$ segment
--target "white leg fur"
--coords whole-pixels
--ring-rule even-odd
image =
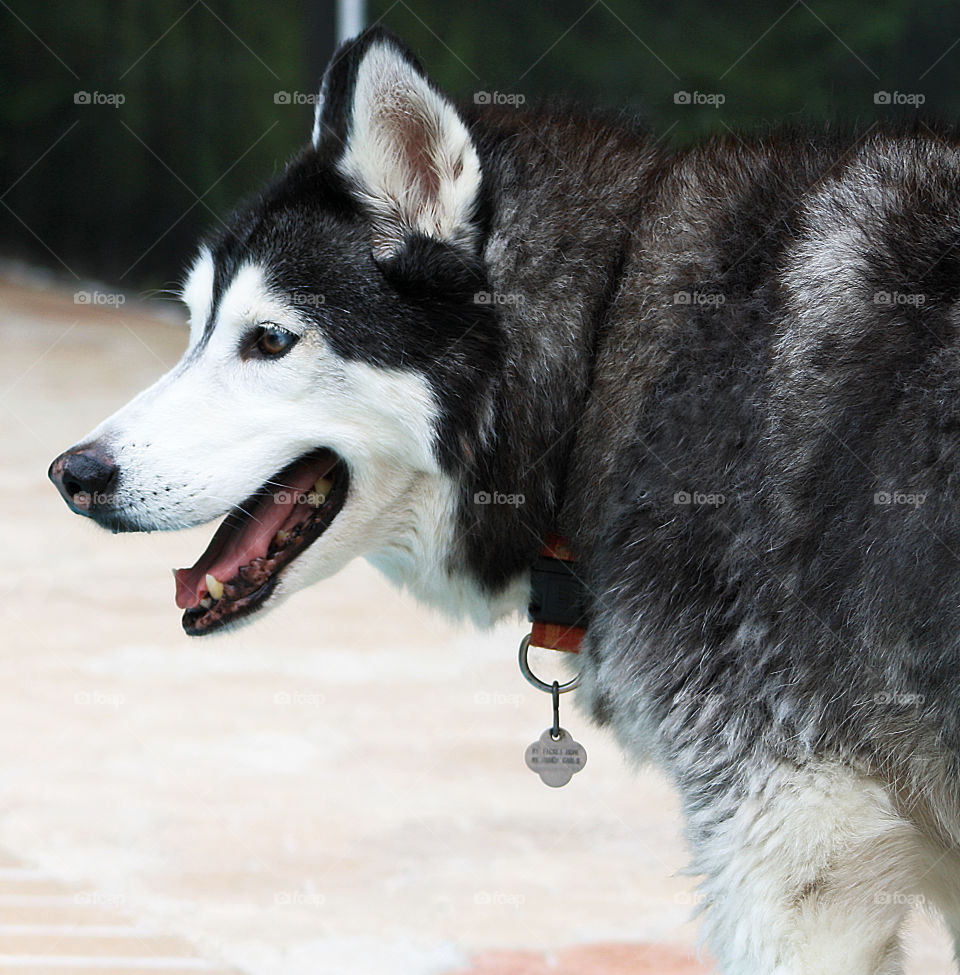
[[[932,844],[929,852],[928,861],[920,880],[920,890],[924,905],[940,913],[952,938],[954,947],[954,955],[960,971],[960,853],[955,849],[950,849],[939,844]]]
[[[726,819],[712,826],[702,822],[697,843],[698,867],[709,876],[705,883],[705,934],[722,971],[728,975],[893,975],[902,971],[898,931],[909,908],[917,902],[917,885],[925,867],[919,831],[899,815],[882,785],[847,768],[824,764],[800,769],[778,769]]]

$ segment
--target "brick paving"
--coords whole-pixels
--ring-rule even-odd
[[[470,967],[454,972],[449,975],[586,975],[704,975],[714,969],[698,960],[688,948],[665,945],[641,944],[599,944],[573,947],[550,953],[522,951],[490,951],[475,956]]]
[[[206,975],[236,975],[236,971],[201,957],[183,938],[171,936],[110,909],[109,900],[95,891],[79,889],[52,879],[41,870],[28,867],[8,855],[0,855],[0,975],[183,975],[186,971]]]

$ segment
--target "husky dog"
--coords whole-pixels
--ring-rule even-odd
[[[727,975],[861,975],[903,971],[898,932],[911,905],[931,903],[960,938],[960,135],[946,130],[784,133],[669,152],[633,124],[566,109],[453,104],[392,35],[375,28],[339,50],[324,77],[311,143],[272,185],[202,246],[183,287],[192,332],[181,363],[54,462],[50,474],[72,508],[114,531],[177,529],[227,517],[194,567],[177,572],[176,597],[187,633],[200,636],[251,618],[362,555],[422,600],[485,625],[527,604],[530,568],[548,531],[567,535],[590,600],[580,702],[635,755],[659,762],[682,793],[711,951]]]

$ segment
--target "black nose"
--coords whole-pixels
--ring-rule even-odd
[[[95,443],[66,452],[55,459],[49,468],[48,475],[72,509],[79,513],[89,515],[98,508],[102,508],[111,501],[111,493],[116,481],[118,467],[102,445]]]

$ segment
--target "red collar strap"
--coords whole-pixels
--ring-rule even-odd
[[[583,584],[573,569],[576,560],[565,537],[551,533],[546,536],[539,557],[531,569],[531,597],[528,614],[533,624],[530,640],[531,645],[544,648],[578,653],[586,632],[585,591]]]

